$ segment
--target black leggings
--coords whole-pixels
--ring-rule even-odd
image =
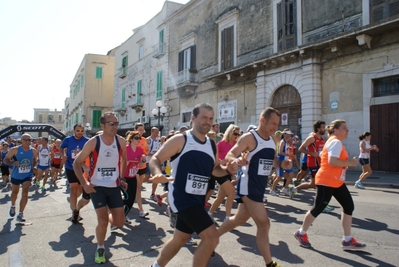
[[[345,183],[343,185],[337,188],[334,188],[321,185],[317,185],[317,192],[315,202],[313,207],[310,212],[315,218],[323,211],[330,201],[332,196],[339,202],[343,209],[344,213],[351,216],[354,209],[354,205],[353,200],[349,191]]]
[[[124,204],[124,211],[126,217],[127,215],[133,206],[136,196],[137,183],[137,179],[135,178],[126,178],[126,182],[128,185],[126,192],[127,193],[127,197],[125,197]]]

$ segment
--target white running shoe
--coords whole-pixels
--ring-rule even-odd
[[[354,188],[364,189],[365,189],[365,188],[360,181],[356,181],[354,185],[356,187]]]
[[[142,209],[139,213],[139,217],[144,218],[149,215],[149,213],[143,210]]]
[[[279,194],[277,190],[270,190],[270,194],[273,196],[279,196]]]

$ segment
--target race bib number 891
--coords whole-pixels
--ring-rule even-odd
[[[269,176],[271,173],[273,162],[273,160],[267,159],[259,159],[258,170],[258,175],[265,176]]]
[[[187,178],[186,185],[185,189],[186,193],[196,195],[206,195],[209,181],[209,177],[202,176],[188,173]]]

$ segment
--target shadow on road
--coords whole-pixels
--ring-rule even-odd
[[[94,258],[96,247],[93,243],[94,235],[88,237],[84,236],[84,227],[80,224],[71,224],[71,225],[64,234],[61,235],[59,241],[54,241],[48,242],[53,251],[65,251],[64,256],[70,258],[75,258],[78,254],[83,253],[84,263],[85,266],[94,263]],[[81,266],[81,264],[77,265],[70,265],[73,266]]]
[[[361,264],[354,259],[355,256],[361,257],[371,262],[376,263],[372,265],[374,266],[379,266],[394,267],[394,265],[388,263],[372,257],[368,255],[372,255],[371,253],[363,251],[345,251],[352,255],[347,258],[342,257],[322,251],[317,250],[313,248],[312,250],[318,253],[323,256],[338,262],[349,265],[350,266],[371,266],[369,265]]]

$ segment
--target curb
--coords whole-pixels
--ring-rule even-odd
[[[386,188],[399,188],[399,184],[385,183],[376,183],[362,182],[362,183],[366,188],[367,190],[367,187],[371,187]],[[348,185],[353,185],[356,183],[353,181],[346,181],[345,184]]]

